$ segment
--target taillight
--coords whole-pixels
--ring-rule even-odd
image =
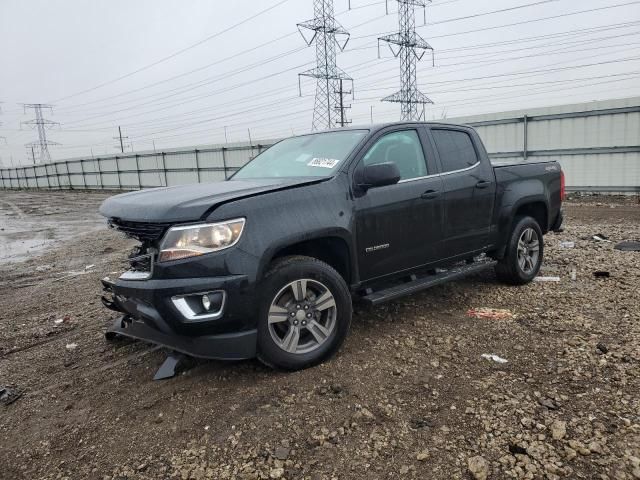
[[[566,200],[565,199],[565,175],[563,171],[561,169],[561,185],[560,196],[562,201]]]

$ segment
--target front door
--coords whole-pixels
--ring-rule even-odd
[[[443,220],[442,205],[442,180],[435,173],[435,163],[426,162],[424,146],[426,139],[417,129],[404,129],[382,134],[365,153],[357,168],[380,163],[395,162],[401,174],[400,182],[392,185],[370,189],[355,199],[356,217],[356,240],[361,281],[369,280],[420,266],[437,260]]]

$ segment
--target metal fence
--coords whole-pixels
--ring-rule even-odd
[[[219,181],[226,179],[248,161],[274,142],[264,144],[221,146],[207,148],[117,155],[91,158],[80,158],[54,162],[47,164],[25,166],[0,169],[0,188],[11,189],[77,189],[134,190],[144,188]]]

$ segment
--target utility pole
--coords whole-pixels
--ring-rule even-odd
[[[395,57],[400,58],[400,80],[401,86],[399,91],[382,99],[382,101],[401,103],[401,121],[412,121],[419,120],[423,113],[425,104],[434,103],[425,95],[419,91],[417,84],[417,77],[416,62],[422,59],[427,50],[431,50],[433,62],[433,48],[415,31],[415,7],[423,7],[426,19],[426,7],[432,0],[397,0],[398,6],[399,32],[378,38],[378,53],[380,57],[380,40],[388,43],[391,51]],[[387,14],[388,12],[388,0],[387,1]],[[419,106],[423,108],[419,112]]]
[[[374,107],[372,104],[370,107],[370,122],[373,126],[373,111]]]
[[[126,139],[128,140],[128,136],[123,137],[122,133],[121,128],[122,127],[118,126],[118,137],[111,137],[115,140],[119,140],[119,146],[114,147],[117,149],[119,148],[121,151],[121,153],[124,153],[125,144],[124,144],[123,140]],[[131,145],[125,145],[128,147]]]
[[[333,0],[313,0],[314,18],[310,20],[296,25],[308,47],[315,43],[316,51],[316,67],[299,74],[299,93],[302,97],[301,77],[308,77],[316,79],[316,88],[312,130],[329,129],[335,127],[339,122],[337,111],[342,99],[338,98],[337,81],[341,80],[354,81],[346,73],[337,66],[336,58],[337,50],[344,51],[351,35],[335,20]]]
[[[345,94],[349,95],[353,91],[343,91],[343,81],[341,78],[339,81],[339,89],[337,93],[339,94],[339,105],[335,108],[340,112],[340,116],[339,123],[342,128],[347,124],[351,124],[351,121],[346,121],[345,110],[351,108],[351,105],[345,106],[344,102],[344,98]]]
[[[225,140],[225,144],[229,143],[228,142],[227,131],[227,126],[224,126],[224,132]]]
[[[39,157],[40,163],[50,162],[51,158],[49,150],[49,145],[60,145],[58,143],[47,140],[46,135],[46,129],[51,128],[55,125],[60,125],[56,122],[44,119],[42,111],[44,109],[48,109],[52,112],[53,105],[42,104],[36,103],[38,104],[23,104],[25,115],[28,108],[35,110],[36,119],[24,122],[22,123],[24,124],[37,127],[39,141],[28,143],[27,146],[37,146],[39,149]]]

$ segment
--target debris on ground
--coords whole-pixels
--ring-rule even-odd
[[[13,403],[17,400],[22,396],[22,392],[17,391],[13,386],[0,386],[0,403],[5,405],[9,405]]]
[[[615,245],[614,248],[615,249],[622,251],[639,252],[640,250],[640,241],[624,241]]]
[[[478,308],[472,308],[467,311],[467,316],[477,318],[498,320],[514,318],[514,314],[508,309],[503,309],[484,307]]]
[[[559,243],[560,247],[561,248],[566,249],[570,249],[575,248],[575,242],[571,241],[564,241]]]
[[[91,264],[92,265],[87,265],[83,270],[77,271],[69,271],[63,272],[66,274],[62,276],[57,278],[57,280],[61,280],[69,278],[78,277],[76,276],[86,275],[94,272],[92,272],[95,267],[95,265]]]
[[[505,359],[497,355],[493,354],[482,354],[481,357],[501,364],[508,363],[508,360]]]
[[[612,243],[611,240],[608,239],[608,237],[602,234],[597,234],[592,236],[592,239],[598,241],[603,242]]]
[[[593,274],[594,277],[599,278],[610,278],[610,272],[606,271],[594,271]]]
[[[71,351],[75,350],[78,346],[78,344],[76,343],[70,343],[66,345],[66,350]]]
[[[61,325],[69,322],[71,318],[70,315],[66,315],[61,318],[55,319],[53,323],[57,327]]]
[[[558,276],[538,276],[534,278],[534,281],[539,282],[560,282],[560,277]]]

